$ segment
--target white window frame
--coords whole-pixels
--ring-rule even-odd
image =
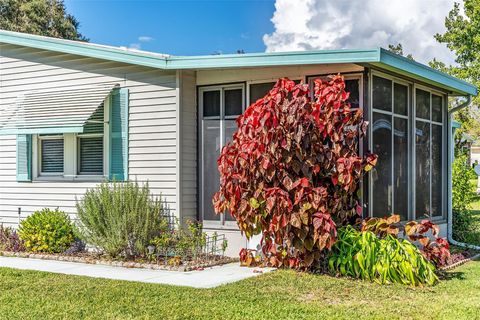
[[[109,166],[109,118],[111,106],[111,100],[109,95],[104,102],[104,134],[85,134],[65,133],[62,135],[32,135],[32,164],[32,176],[34,181],[87,181],[100,182],[108,178]],[[95,175],[81,174],[78,169],[79,165],[79,138],[86,137],[93,137],[103,136],[103,174]],[[64,142],[64,173],[45,173],[41,172],[41,140],[46,139],[60,139],[61,137]]]
[[[442,194],[446,194],[446,183],[445,179],[446,173],[446,149],[444,145],[446,140],[446,105],[448,97],[446,93],[424,85],[388,74],[377,70],[372,70],[369,72],[368,91],[369,95],[368,104],[368,118],[370,122],[373,118],[373,75],[391,80],[393,89],[395,81],[400,84],[409,86],[408,125],[409,135],[408,139],[409,151],[409,157],[408,161],[409,171],[409,176],[408,191],[409,197],[408,204],[409,210],[408,214],[409,220],[421,220],[426,217],[416,217],[416,188],[415,184],[416,178],[416,170],[415,166],[416,160],[415,132],[416,128],[416,120],[437,124],[442,126],[442,141],[441,145],[442,163],[441,169],[442,177]],[[428,120],[416,117],[416,90],[417,88],[442,97],[442,123]],[[373,205],[373,197],[372,170],[368,174],[368,216],[373,216],[372,203]],[[442,197],[442,216],[429,217],[432,221],[439,222],[445,221],[446,217],[446,197]],[[368,139],[369,149],[373,151],[373,131],[370,125],[368,128]],[[376,113],[390,114],[390,112],[376,109]],[[430,97],[430,120],[432,116],[431,110],[432,106],[432,100]],[[405,118],[405,116],[395,114],[395,117]],[[393,206],[394,202],[394,195],[392,195],[392,209],[394,210]],[[431,180],[432,176],[430,173],[430,190],[432,187]],[[393,169],[392,171],[392,179],[394,179]],[[430,191],[430,205],[432,193]],[[394,92],[392,89],[392,100]],[[430,135],[430,145],[432,139]]]
[[[445,141],[447,140],[445,120],[446,122],[446,104],[448,98],[446,94],[430,87],[419,84],[414,84],[413,89],[413,108],[412,115],[413,119],[412,124],[413,128],[412,133],[413,134],[412,138],[415,137],[416,123],[418,121],[428,123],[430,132],[429,143],[429,149],[430,173],[429,177],[430,179],[429,184],[430,190],[429,203],[430,213],[432,210],[432,125],[440,125],[442,129],[442,141],[440,145],[442,158],[441,169],[441,180],[442,188],[441,186],[442,193],[441,206],[442,215],[438,216],[429,216],[428,219],[435,221],[443,221],[446,219],[446,215],[445,211],[447,207],[446,198],[446,183],[445,179],[446,173],[446,160],[448,155],[446,154]],[[416,90],[419,89],[430,93],[430,119],[421,118],[416,116]],[[433,121],[432,106],[432,96],[435,95],[442,97],[442,122]],[[412,183],[413,189],[412,195],[413,195],[412,205],[414,210],[416,210],[416,183]],[[415,166],[412,166],[412,175],[413,179],[412,182],[416,182],[416,170]],[[414,142],[413,145],[413,163],[416,163],[416,147]],[[416,220],[424,219],[427,217],[415,217]]]
[[[412,133],[412,114],[414,110],[412,110],[412,93],[413,83],[388,74],[373,70],[370,72],[369,83],[369,89],[368,91],[370,95],[369,104],[369,114],[370,124],[368,132],[369,149],[373,151],[373,112],[390,116],[392,128],[394,131],[394,118],[407,119],[407,127],[408,137],[407,141],[408,149],[408,157],[407,161],[408,165],[408,181],[407,183],[408,205],[407,219],[412,219],[413,213],[411,204],[413,199],[411,195],[412,189],[412,164],[410,160],[412,156],[412,149],[411,145],[413,140]],[[387,111],[373,108],[373,78],[374,76],[386,79],[391,81],[392,97],[391,111]],[[394,89],[395,83],[402,85],[407,87],[408,100],[407,111],[407,115],[395,113],[394,107]],[[392,133],[391,138],[391,146],[392,150],[391,169],[392,167],[391,180],[392,189],[389,195],[390,197],[389,202],[391,203],[392,213],[395,212],[394,204],[395,202],[395,196],[393,190],[395,174],[394,173],[395,163],[393,155],[394,145],[394,136]],[[369,171],[369,184],[368,189],[369,193],[368,198],[369,203],[368,214],[369,217],[373,217],[373,171]],[[386,211],[385,215],[391,214]]]
[[[224,95],[224,91],[230,89],[242,89],[242,114],[245,110],[246,106],[246,98],[245,82],[231,84],[198,86],[198,128],[201,128],[198,132],[199,146],[199,182],[199,198],[200,218],[205,228],[214,228],[238,230],[236,221],[229,221],[225,219],[226,213],[222,213],[219,220],[204,220],[204,191],[203,184],[205,171],[204,170],[204,161],[203,154],[204,146],[203,135],[204,131],[203,120],[219,120],[220,126],[220,140],[221,142],[220,151],[226,143],[226,138],[224,133],[225,129],[225,124],[224,120],[234,120],[239,116],[225,116]],[[210,91],[220,91],[220,116],[203,116],[203,93]]]

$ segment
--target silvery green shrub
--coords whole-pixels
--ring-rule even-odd
[[[103,183],[92,189],[87,190],[83,198],[76,203],[78,220],[78,234],[87,244],[92,245],[113,257],[122,256],[144,256],[150,241],[168,228],[168,223],[166,223],[165,210],[160,197],[155,197],[151,195],[148,183],[141,186],[136,182],[123,182]]]

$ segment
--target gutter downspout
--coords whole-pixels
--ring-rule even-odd
[[[467,96],[467,101],[458,106],[455,107],[448,111],[448,125],[447,123],[448,131],[448,148],[449,152],[448,159],[448,193],[447,191],[448,199],[448,206],[447,229],[447,238],[448,242],[454,245],[471,249],[480,250],[480,246],[477,246],[460,242],[453,239],[453,221],[452,198],[452,166],[454,159],[454,147],[452,127],[452,117],[454,113],[469,106],[472,100],[471,94]]]

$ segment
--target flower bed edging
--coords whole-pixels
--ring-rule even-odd
[[[8,257],[29,258],[36,259],[60,261],[81,263],[103,265],[118,267],[133,268],[139,268],[156,270],[177,271],[185,272],[188,271],[192,271],[239,261],[237,259],[224,257],[220,260],[205,263],[201,263],[189,265],[172,266],[153,263],[147,263],[131,261],[122,261],[102,259],[96,259],[93,257],[87,257],[49,254],[40,253],[18,252],[1,251],[0,256]]]
[[[476,260],[476,259],[480,258],[480,253],[477,254],[473,256],[459,261],[451,265],[446,266],[439,269],[439,270],[444,271],[450,270],[466,263],[470,261]]]

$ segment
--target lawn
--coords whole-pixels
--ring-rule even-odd
[[[480,260],[462,266],[449,273],[449,278],[430,288],[412,288],[399,285],[382,286],[370,283],[288,271],[280,271],[213,289],[199,289],[109,280],[0,268],[0,314],[2,319],[34,319],[45,318],[80,319],[84,318],[119,319],[141,318],[146,319],[318,319],[326,318],[345,319],[480,319]]]

